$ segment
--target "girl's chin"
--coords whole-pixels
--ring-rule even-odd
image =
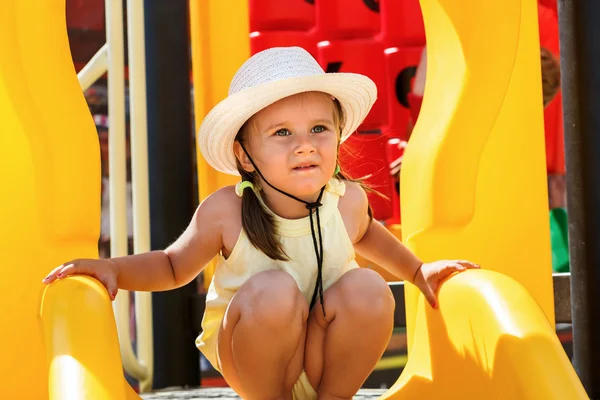
[[[320,181],[302,182],[302,180],[298,180],[294,182],[294,184],[289,186],[293,186],[293,193],[298,197],[310,197],[314,195],[319,193],[323,187],[327,184],[327,181]]]
[[[289,176],[285,178],[277,179],[271,182],[276,188],[295,196],[304,198],[309,197],[319,193],[322,188],[328,183],[329,179],[322,174],[294,174],[293,176]]]

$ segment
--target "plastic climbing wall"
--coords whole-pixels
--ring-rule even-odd
[[[397,139],[406,139],[409,115],[407,97],[425,41],[425,35],[419,0],[327,0],[323,1],[305,0],[249,0],[250,48],[252,54],[268,48],[280,46],[301,46],[312,54],[327,72],[352,72],[367,75],[377,84],[379,94],[377,102],[361,127],[347,142],[340,154],[342,166],[353,177],[372,175],[367,181],[372,187],[387,196],[389,200],[370,194],[370,201],[377,219],[397,223],[399,216],[399,202],[394,177],[390,175],[389,163],[398,156]]]

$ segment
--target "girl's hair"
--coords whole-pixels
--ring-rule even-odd
[[[273,216],[266,212],[258,199],[258,195],[249,190],[244,190],[242,194],[242,226],[251,243],[259,250],[273,260],[287,261],[288,259],[276,235],[276,222]],[[342,108],[338,100],[334,98],[334,123],[340,136],[344,125],[344,118]],[[258,174],[245,171],[240,164],[238,159],[236,160],[238,172],[240,173],[243,181],[251,181],[257,188],[259,179]],[[340,170],[335,176],[336,178],[347,181],[357,183],[367,191],[377,193],[363,182],[364,178],[358,179],[352,179],[342,170],[340,165]],[[242,144],[246,144],[246,135],[248,130],[246,121],[236,136],[235,140]],[[368,205],[368,214],[371,221],[373,218],[372,210],[370,205]]]

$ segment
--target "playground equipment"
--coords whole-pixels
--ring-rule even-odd
[[[48,371],[53,377],[57,362],[45,359],[46,349],[38,322],[41,281],[49,269],[75,256],[97,258],[97,240],[99,231],[100,189],[100,163],[97,136],[77,79],[69,51],[65,22],[64,2],[49,1],[37,2],[3,1],[0,17],[3,33],[0,37],[0,143],[2,150],[0,173],[2,196],[0,211],[0,241],[2,245],[4,278],[0,284],[1,293],[0,310],[3,328],[0,334],[0,398],[48,398]],[[66,353],[62,360],[73,359]]]
[[[406,243],[424,259],[462,257],[481,263],[486,270],[471,271],[449,279],[439,293],[439,310],[429,309],[413,287],[407,292],[407,321],[410,343],[409,362],[402,376],[383,398],[446,398],[454,394],[461,398],[580,399],[588,398],[554,334],[548,223],[545,200],[543,140],[534,1],[510,0],[501,4],[475,1],[421,0],[429,42],[428,87],[421,118],[404,160],[403,175],[404,236]],[[3,150],[0,181],[8,194],[1,199],[0,241],[5,265],[0,313],[3,319],[0,349],[0,398],[47,398],[140,399],[124,381],[113,313],[107,293],[97,281],[87,277],[71,277],[44,288],[39,282],[52,267],[76,257],[95,257],[99,224],[99,162],[96,134],[70,60],[65,29],[64,2],[39,1],[32,8],[30,2],[13,0],[4,5],[0,21],[7,35],[0,35],[0,142]],[[484,40],[491,31],[503,39],[492,48]],[[443,87],[445,92],[431,93],[432,87]]]
[[[459,258],[475,260],[486,270],[468,272],[450,279],[439,291],[440,312],[429,309],[415,287],[407,286],[406,300],[409,361],[400,378],[384,398],[395,399],[459,397],[465,399],[582,399],[588,398],[554,332],[554,313],[544,161],[544,144],[538,35],[535,2],[517,0],[505,2],[500,6],[473,1],[423,0],[421,4],[428,38],[428,67],[425,97],[420,116],[405,154],[401,174],[404,242],[424,260]],[[502,39],[490,46],[489,32]]]

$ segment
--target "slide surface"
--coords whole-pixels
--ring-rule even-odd
[[[431,310],[413,285],[407,285],[406,304],[409,353],[407,366],[396,383],[383,398],[392,399],[432,398],[489,399],[583,399],[587,396],[554,332],[553,294],[545,164],[541,77],[536,0],[509,0],[501,2],[483,2],[479,0],[421,0],[428,42],[428,65],[425,94],[420,116],[406,151],[401,174],[403,241],[425,261],[440,259],[468,259],[482,265],[485,271],[470,271],[450,278],[440,290],[440,311]]]
[[[464,272],[449,279],[441,289],[439,294],[440,310],[432,310],[423,299],[418,300],[416,322],[412,331],[413,338],[407,364],[395,385],[384,395],[383,399],[482,399],[497,400],[514,399],[559,400],[588,398],[551,324],[525,287],[506,275],[497,272],[481,270]]]
[[[105,289],[97,280],[82,276],[76,276],[55,282],[44,291],[40,315],[47,357],[50,361],[49,372],[49,399],[54,400],[65,399],[130,400],[141,399],[124,379],[114,315],[108,295]]]

